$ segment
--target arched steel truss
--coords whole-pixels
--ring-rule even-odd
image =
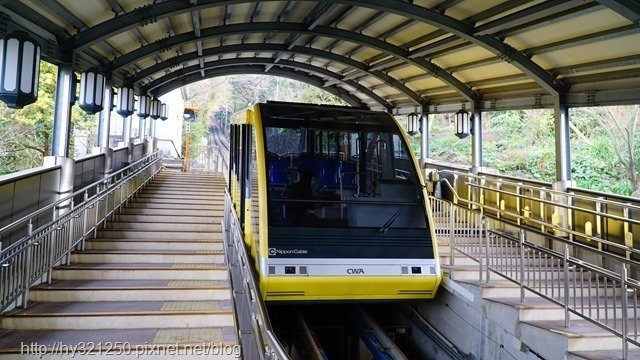
[[[428,100],[384,72],[385,64],[411,64],[442,81],[467,101],[476,102],[482,98],[482,94],[475,92],[470,85],[461,81],[450,72],[443,69],[428,60],[430,55],[442,50],[451,51],[465,43],[480,47],[496,55],[499,59],[512,65],[551,95],[561,95],[569,89],[552,74],[530,59],[530,54],[518,51],[503,41],[498,32],[488,30],[487,23],[477,27],[471,19],[459,20],[447,15],[436,6],[430,9],[402,0],[316,0],[316,8],[311,11],[307,19],[299,23],[271,22],[252,22],[207,28],[171,36],[150,44],[145,43],[140,49],[124,54],[115,54],[115,60],[109,64],[101,64],[108,70],[116,70],[163,50],[168,50],[175,46],[212,37],[243,33],[265,33],[282,32],[292,34],[290,38],[304,34],[357,43],[361,47],[375,48],[383,53],[375,59],[384,61],[373,66],[339,55],[305,46],[300,46],[288,41],[280,45],[263,43],[264,49],[273,53],[276,60],[267,66],[267,70],[279,62],[281,53],[298,53],[340,62],[358,71],[342,77],[332,77],[330,84],[351,85],[364,74],[374,76],[406,96],[417,105],[428,105]],[[95,54],[94,50],[88,48],[117,35],[143,25],[179,15],[214,7],[225,7],[255,1],[241,0],[199,0],[195,1],[166,1],[151,4],[126,12],[120,8],[116,17],[93,26],[85,26],[71,16],[69,22],[80,31],[74,36],[69,37],[51,24],[44,27],[53,29],[52,33],[57,37],[59,46],[49,46],[49,52],[61,58],[57,61],[68,61],[59,56],[71,52],[83,56]],[[373,9],[388,14],[394,14],[406,18],[405,25],[412,21],[431,25],[441,29],[435,33],[452,35],[443,39],[449,46],[439,41],[414,50],[394,45],[384,40],[364,35],[357,29],[350,31],[331,26],[323,26],[320,13],[337,5]],[[637,25],[640,20],[640,5],[639,1],[598,0],[599,3],[617,12]],[[158,65],[154,66],[154,73],[160,66],[173,64],[174,59],[163,61],[157,56]],[[225,50],[203,49],[202,58],[211,53]],[[361,92],[380,104],[380,98],[370,96],[373,90],[369,89],[369,94]],[[85,60],[76,58],[75,65],[86,66]],[[256,47],[261,44],[242,44]],[[566,6],[559,2],[555,6]],[[275,50],[272,45],[281,46]],[[140,73],[146,69],[138,69]]]
[[[151,54],[145,50],[158,49],[166,49],[177,44],[214,36],[222,36],[240,31],[265,32],[284,32],[308,34],[355,42],[362,45],[372,47],[416,66],[437,77],[454,89],[466,99],[472,101],[480,100],[480,96],[467,85],[455,77],[424,58],[417,56],[404,48],[398,47],[381,40],[365,36],[360,33],[329,27],[299,23],[249,23],[228,25],[201,30],[201,37],[197,38],[191,33],[176,35],[146,46],[116,59],[113,64],[115,68]],[[364,1],[335,0],[318,0],[317,3],[347,5],[375,9],[394,14],[435,26],[494,53],[513,65],[551,94],[557,94],[564,91],[564,86],[550,73],[542,68],[525,55],[519,52],[494,36],[476,33],[473,25],[455,19],[440,12],[422,7],[401,0],[370,0]],[[249,2],[246,1],[199,0],[195,5],[185,2],[163,2],[139,8],[80,32],[62,44],[69,49],[82,50],[95,43],[131,29],[141,24],[157,21],[163,18],[215,6],[223,6]]]
[[[143,87],[153,94],[155,94],[154,89],[172,81],[175,77],[182,77],[205,70],[209,70],[231,66],[244,65],[261,65],[263,66],[273,64],[283,67],[295,69],[311,74],[315,73],[327,77],[338,80],[364,94],[375,101],[380,105],[390,111],[393,107],[392,105],[369,89],[352,80],[341,80],[341,75],[323,68],[304,63],[287,60],[281,60],[276,63],[274,58],[266,58],[251,57],[247,58],[243,58],[225,59],[203,63],[203,67],[199,64],[177,70],[159,78],[146,85]],[[271,68],[268,72],[263,69],[263,74],[270,74]]]
[[[204,70],[204,76],[199,72],[189,74],[183,77],[178,77],[169,82],[162,85],[155,90],[155,95],[160,96],[172,90],[196,81],[211,78],[228,75],[251,74],[265,74],[263,65],[245,65],[243,66],[224,67],[213,70]],[[297,72],[291,69],[285,68],[272,68],[269,72],[270,75],[278,76],[300,81],[318,87],[323,87],[324,81],[321,78],[301,72]],[[364,103],[360,99],[341,88],[336,86],[331,86],[322,88],[342,99],[350,105],[362,107],[369,107]]]
[[[201,56],[196,52],[184,54],[167,60],[145,69],[137,73],[130,78],[130,81],[138,82],[149,76],[162,71],[168,68],[173,68],[185,62],[196,60],[202,57],[230,54],[245,52],[266,52],[300,54],[321,58],[345,65],[369,74],[370,75],[393,87],[413,101],[416,105],[423,106],[427,106],[427,101],[418,94],[409,88],[401,82],[379,70],[371,70],[370,66],[347,57],[343,56],[327,51],[306,47],[298,46],[294,46],[290,48],[283,44],[244,44],[228,45],[219,47],[204,49]],[[345,81],[349,81],[338,74],[338,77],[332,77],[340,82]],[[386,107],[382,102],[378,101],[377,102]],[[302,63],[306,68],[308,64]]]

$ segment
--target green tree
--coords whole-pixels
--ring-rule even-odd
[[[3,135],[0,139],[0,175],[34,167],[41,166],[43,157],[51,155],[52,131],[57,73],[57,69],[54,65],[41,60],[38,93],[38,101],[19,110],[7,108],[4,103],[0,103],[0,131]],[[85,128],[92,128],[93,118],[75,106],[72,111],[72,127]]]

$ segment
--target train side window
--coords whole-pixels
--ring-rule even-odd
[[[407,153],[404,144],[402,140],[398,134],[394,134],[392,143],[393,145],[393,152],[394,162],[393,160],[394,175],[395,179],[408,180],[414,180],[410,174],[412,173],[412,166],[411,159]]]

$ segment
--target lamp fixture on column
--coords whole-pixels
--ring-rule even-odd
[[[471,124],[471,116],[468,112],[462,109],[455,113],[455,134],[458,138],[463,139],[467,137],[472,133]]]
[[[149,96],[145,95],[139,95],[138,98],[138,102],[137,115],[142,118],[147,118],[150,114],[150,104],[151,100]]]
[[[36,101],[38,94],[39,68],[40,56],[40,45],[24,31],[15,31],[0,39],[0,98],[8,107],[19,109]]]
[[[416,113],[417,112],[413,112],[407,115],[407,133],[412,136],[419,133],[420,131],[420,114]]]
[[[105,76],[96,68],[91,68],[82,73],[80,81],[80,91],[79,104],[80,108],[90,114],[94,114],[103,110],[103,105],[105,86]]]
[[[160,119],[164,121],[168,119],[168,114],[167,105],[164,103],[161,104]]]
[[[155,120],[156,120],[161,117],[160,116],[161,106],[161,102],[158,100],[154,98],[150,103],[150,117]]]
[[[134,112],[134,103],[135,105],[134,91],[133,87],[127,86],[121,86],[118,90],[116,106],[116,110],[118,114],[124,117],[131,116]]]

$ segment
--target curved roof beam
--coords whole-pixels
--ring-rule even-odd
[[[396,79],[379,70],[372,70],[370,66],[344,56],[322,50],[300,46],[296,46],[289,48],[284,44],[270,44],[258,43],[256,44],[240,44],[204,49],[201,57],[196,50],[196,52],[189,53],[174,57],[165,61],[152,66],[137,73],[131,77],[130,81],[137,82],[148,76],[188,61],[196,60],[203,57],[242,52],[265,52],[302,54],[320,58],[343,64],[367,73],[399,91],[420,106],[428,106],[428,101]],[[341,76],[338,80],[341,82],[348,80]]]
[[[407,50],[375,38],[345,30],[324,26],[316,26],[312,31],[303,24],[296,23],[261,22],[257,23],[241,23],[205,28],[200,30],[200,38],[191,32],[165,38],[148,45],[139,48],[115,59],[112,63],[112,71],[137,60],[184,43],[212,37],[251,33],[301,33],[334,38],[367,46],[404,60],[418,67],[452,87],[466,99],[472,101],[478,100],[480,96],[464,83],[428,60],[419,58],[409,58]]]
[[[381,10],[431,25],[451,33],[493,53],[514,66],[530,77],[543,88],[551,94],[558,94],[566,91],[565,86],[552,75],[524,54],[495,37],[490,35],[475,35],[474,25],[457,20],[442,13],[428,9],[400,0],[331,0],[339,3],[356,6]],[[319,0],[324,2],[329,0]]]
[[[177,78],[155,89],[152,93],[155,96],[159,97],[175,89],[191,83],[210,78],[227,75],[254,74],[265,75],[264,68],[262,65],[245,65],[243,66],[233,66],[212,70],[204,70],[204,76],[199,72],[187,75],[186,77]],[[283,77],[307,83],[327,91],[340,98],[352,106],[368,106],[355,96],[340,88],[332,86],[330,87],[323,87],[324,82],[321,78],[308,75],[285,68],[272,68],[266,75],[271,75]]]
[[[488,50],[499,56],[529,76],[547,91],[552,94],[557,94],[565,90],[565,86],[552,75],[526,56],[502,41],[490,35],[475,35],[473,25],[454,19],[440,12],[418,6],[406,1],[394,0],[318,0],[318,2],[337,3],[375,9],[403,16],[417,21],[426,23],[454,34]],[[145,6],[118,17],[117,19],[106,21],[79,33],[64,43],[70,50],[85,48],[100,41],[132,28],[138,25],[161,18],[208,7],[248,2],[243,0],[235,1],[211,0],[199,0],[198,5],[192,5],[186,2],[179,3],[167,2]],[[468,98],[477,96],[464,96]]]
[[[202,67],[199,64],[175,71],[157,79],[143,87],[151,91],[169,82],[176,77],[183,77],[200,71],[240,65],[273,65],[302,70],[307,73],[316,73],[334,79],[341,79],[340,74],[318,67],[309,64],[297,62],[289,60],[281,60],[276,63],[275,59],[271,58],[259,58],[252,57],[248,58],[236,58],[213,61],[204,63]],[[370,98],[388,110],[393,109],[393,106],[384,99],[366,87],[359,84],[352,80],[348,80],[343,83],[352,87]],[[264,73],[268,75],[269,71]]]

